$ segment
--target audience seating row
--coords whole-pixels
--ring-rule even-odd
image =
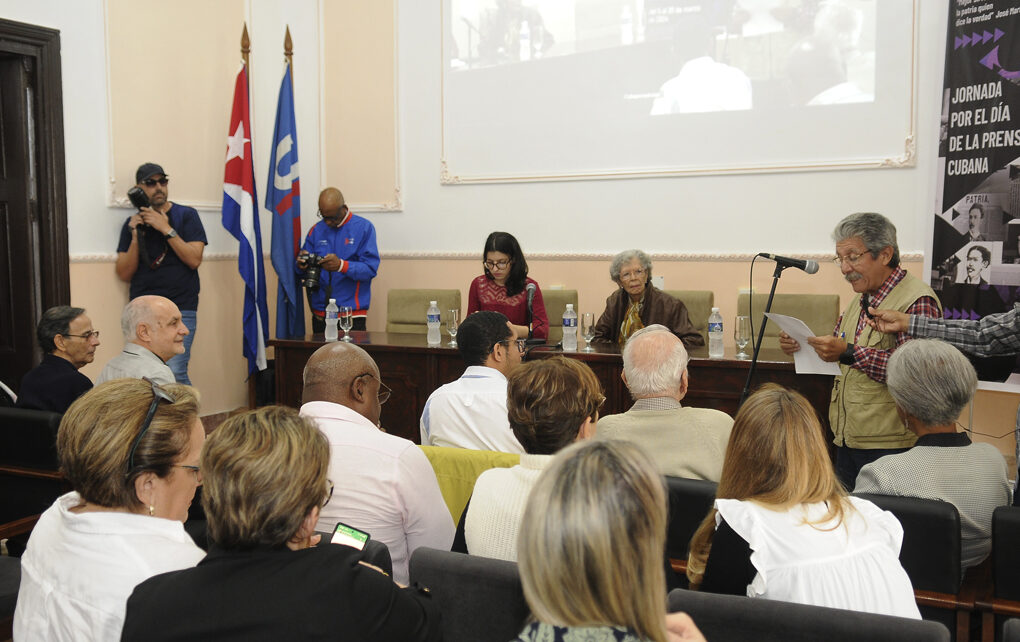
[[[687,591],[677,588],[669,594],[669,612],[685,611],[692,617],[707,639],[717,642],[739,641],[752,639],[764,642],[826,639],[830,642],[858,640],[897,641],[907,639],[950,640],[949,631],[940,623],[773,601]],[[448,642],[502,642],[515,637],[528,619],[530,611],[525,600],[516,563],[430,549],[417,549],[410,559],[410,580],[428,587],[442,615],[444,639]]]

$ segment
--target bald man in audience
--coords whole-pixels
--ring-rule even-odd
[[[106,364],[96,382],[97,385],[111,379],[147,377],[159,384],[171,384],[176,382],[174,374],[166,362],[176,355],[185,352],[184,339],[189,333],[177,305],[167,298],[156,295],[145,295],[132,300],[125,307],[122,314],[121,325],[126,344],[122,352]]]
[[[424,453],[412,441],[382,432],[380,425],[381,406],[390,397],[390,391],[381,381],[379,369],[370,355],[357,345],[339,342],[323,345],[309,359],[304,370],[301,414],[314,420],[329,442],[331,451],[329,478],[334,484],[332,496],[320,512],[316,530],[332,532],[338,521],[369,533],[372,538],[387,545],[392,559],[394,579],[401,584],[408,584],[408,561],[414,550],[421,547],[449,550],[454,537],[454,524],[440,492],[436,476]]]
[[[663,475],[719,481],[725,452],[733,423],[731,416],[717,410],[682,406],[681,401],[688,391],[689,377],[687,366],[689,358],[682,341],[663,325],[654,324],[635,332],[625,345],[623,356],[623,379],[636,403],[626,413],[601,417],[596,427],[596,437],[626,440],[643,446],[652,457]]]
[[[100,344],[99,331],[94,330],[91,321],[82,307],[56,306],[44,311],[37,327],[37,341],[44,354],[41,363],[24,375],[21,381],[16,407],[64,413],[73,401],[93,387],[92,381],[78,371],[94,359],[95,351]]]

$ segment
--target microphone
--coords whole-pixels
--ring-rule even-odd
[[[756,255],[768,259],[775,261],[776,263],[785,267],[794,267],[802,270],[809,274],[813,274],[817,272],[819,268],[818,262],[812,260],[796,259],[763,252]]]

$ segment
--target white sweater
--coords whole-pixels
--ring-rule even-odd
[[[476,481],[465,520],[465,539],[469,554],[517,562],[517,538],[526,504],[531,491],[541,472],[552,459],[552,455],[535,455],[523,454],[519,465],[508,468],[493,468],[482,473]]]

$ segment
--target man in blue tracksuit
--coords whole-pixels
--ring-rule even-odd
[[[338,307],[349,306],[353,309],[354,330],[364,330],[371,297],[371,281],[376,275],[380,261],[376,240],[375,229],[371,222],[350,212],[340,191],[330,186],[321,192],[318,202],[318,216],[322,219],[309,230],[296,262],[296,271],[303,275],[308,268],[307,259],[311,252],[322,257],[319,288],[307,291],[309,304],[313,314],[312,323],[313,333],[323,333],[325,327],[324,314],[330,298],[335,299]]]

